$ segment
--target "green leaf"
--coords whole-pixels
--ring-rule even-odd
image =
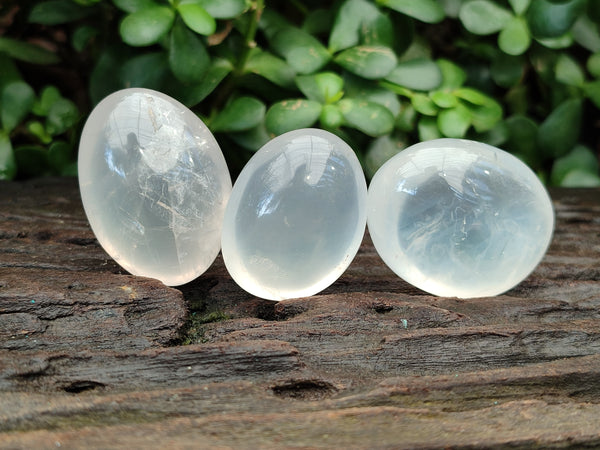
[[[73,34],[71,39],[71,43],[74,49],[79,52],[83,51],[98,33],[97,29],[91,26],[85,25],[76,28]]]
[[[454,93],[456,96],[473,104],[482,106],[488,104],[492,99],[486,95],[475,89],[471,88],[464,87],[464,88],[455,89]]]
[[[460,7],[462,6],[463,0],[440,0],[441,3],[445,12],[446,17],[454,19],[458,18]]]
[[[260,124],[253,128],[242,132],[232,133],[228,135],[234,142],[244,148],[252,151],[256,151],[266,144],[270,139],[269,133],[267,131],[263,120]]]
[[[42,143],[47,144],[52,143],[52,137],[46,130],[43,124],[38,121],[32,121],[27,123],[27,128],[30,134],[37,137]]]
[[[156,3],[152,0],[112,0],[116,7],[128,13],[132,13],[142,9],[145,9],[152,6],[156,6]]]
[[[521,79],[523,77],[525,64],[523,58],[502,53],[499,52],[497,56],[494,59],[491,66],[491,76],[495,83],[502,87],[508,88],[517,84]]]
[[[49,1],[39,2],[34,5],[30,12],[28,19],[29,23],[34,23],[51,26],[72,22],[76,21],[88,16],[97,11],[97,8],[81,6],[70,0],[51,0]]]
[[[16,174],[16,163],[12,146],[8,134],[4,132],[0,131],[0,180],[9,180],[13,179]]]
[[[154,52],[136,56],[126,61],[121,67],[119,73],[122,86],[129,87],[143,87],[156,90],[162,90],[164,81],[169,74],[168,57],[164,52]]]
[[[120,34],[123,41],[132,46],[147,46],[157,43],[172,27],[175,16],[174,11],[169,7],[157,5],[139,10],[126,16],[121,23],[120,28]]]
[[[471,124],[471,114],[467,108],[460,104],[453,108],[440,111],[437,118],[437,124],[440,131],[444,136],[454,138],[463,138],[465,135],[467,130]]]
[[[216,20],[205,10],[199,0],[186,0],[188,1],[183,1],[177,5],[177,10],[185,23],[188,27],[197,33],[204,35],[210,35],[214,33],[216,29]]]
[[[411,103],[415,110],[420,113],[424,115],[431,116],[436,116],[439,110],[438,108],[431,98],[424,94],[418,93],[411,97]]]
[[[491,129],[483,133],[479,133],[477,136],[477,140],[484,143],[497,147],[501,147],[505,144],[509,137],[508,128],[504,122],[500,121]]]
[[[367,150],[365,160],[365,171],[368,178],[372,178],[379,168],[386,162],[402,150],[406,148],[407,144],[405,139],[403,140],[393,138],[389,135],[385,135],[373,140],[372,141]]]
[[[346,0],[341,6],[336,16],[334,24],[329,37],[329,41],[328,45],[331,52],[335,52],[358,45],[360,42],[360,29],[363,15],[363,11],[368,10],[375,5],[365,0]]]
[[[568,173],[575,170],[597,175],[599,168],[598,159],[590,149],[582,145],[578,145],[570,152],[566,155],[555,160],[552,167],[551,176],[551,183],[556,186],[561,185]]]
[[[334,12],[332,8],[318,8],[310,11],[307,15],[302,24],[302,30],[309,34],[313,35],[330,34],[332,31],[334,19]]]
[[[585,4],[585,0],[573,0],[557,3],[547,0],[536,0],[531,3],[526,16],[532,34],[537,38],[555,38],[563,35],[571,28]]]
[[[371,2],[364,0],[345,0],[336,15],[329,39],[329,49],[332,53],[362,44],[363,45],[392,47],[394,44],[395,35],[394,25],[388,15],[382,13],[379,8]]]
[[[596,107],[600,108],[600,80],[596,80],[594,81],[585,83],[583,86],[583,90],[585,94],[585,96],[589,98],[596,106]]]
[[[23,81],[15,81],[5,85],[2,90],[0,99],[1,119],[3,130],[10,133],[27,115],[30,111],[35,101],[35,94],[33,90],[28,84]]]
[[[12,58],[29,63],[44,65],[58,63],[60,60],[56,54],[39,46],[18,40],[5,37],[0,37],[0,53],[4,53]]]
[[[466,80],[467,76],[465,71],[461,67],[454,63],[448,60],[444,59],[438,59],[436,62],[442,74],[442,83],[440,87],[446,89],[454,89],[458,88],[462,86]]]
[[[439,67],[434,61],[425,59],[416,59],[400,63],[386,76],[386,80],[413,90],[428,91],[438,88],[442,81],[442,73]]]
[[[231,19],[236,17],[243,13],[246,8],[246,2],[243,0],[200,0],[200,3],[209,15],[216,19]]]
[[[21,79],[21,76],[13,59],[4,54],[0,52],[0,87],[4,85],[13,81],[17,81]]]
[[[444,90],[438,90],[430,93],[430,98],[435,104],[441,108],[452,108],[458,105],[458,100],[456,96],[452,93],[448,91]]]
[[[503,112],[501,105],[497,102],[490,98],[484,105],[473,105],[465,104],[471,113],[471,121],[475,130],[480,133],[493,129],[502,118]]]
[[[277,135],[297,129],[310,127],[318,120],[322,107],[320,103],[311,100],[299,99],[297,100],[286,100],[273,104],[266,113],[265,122],[268,131]]]
[[[127,59],[132,56],[129,52],[131,48],[120,44],[118,47],[108,47],[101,52],[91,72],[89,80],[89,91],[91,100],[93,105],[97,104],[106,96],[124,87],[121,83],[119,75],[120,71],[115,69],[122,66]]]
[[[239,97],[228,103],[225,107],[211,122],[210,127],[213,132],[233,132],[246,131],[259,125],[264,119],[266,108],[263,102],[253,97]]]
[[[344,81],[340,76],[332,72],[325,72],[313,75],[301,75],[296,78],[296,83],[301,92],[309,99],[317,101],[321,103],[333,103],[340,99],[343,94],[342,88],[343,90]]]
[[[520,17],[513,17],[505,26],[500,33],[498,39],[498,44],[501,50],[510,55],[521,55],[529,48],[531,41],[527,24],[524,18]]]
[[[424,116],[419,119],[418,126],[419,141],[426,141],[436,139],[443,137],[439,130],[437,123],[437,118]]]
[[[39,98],[34,104],[32,108],[33,113],[39,116],[47,116],[50,109],[53,103],[57,101],[62,97],[59,90],[54,86],[47,86],[42,89]]]
[[[169,65],[176,78],[185,83],[193,83],[202,80],[206,73],[210,64],[210,57],[203,42],[198,35],[185,26],[182,22],[178,20],[171,31],[170,37],[169,60]]]
[[[551,157],[556,158],[564,155],[573,148],[579,138],[582,116],[582,103],[580,99],[575,98],[566,100],[555,109],[552,112],[540,126],[538,132],[538,143],[543,153]]]
[[[591,52],[595,53],[600,52],[600,32],[597,25],[586,15],[580,15],[571,30],[574,39],[577,43]],[[593,4],[593,2],[589,2],[589,6]]]
[[[415,127],[417,112],[412,104],[408,102],[402,102],[400,109],[396,117],[396,128],[402,131],[407,132],[412,132]]]
[[[438,0],[420,0],[416,1],[412,0],[378,0],[377,3],[424,22],[429,23],[437,23],[444,19],[444,11]]]
[[[459,17],[464,27],[472,33],[479,35],[486,35],[498,32],[504,28],[513,17],[512,13],[506,9],[489,0],[476,0],[464,3],[459,12]]]
[[[386,47],[374,46],[357,46],[345,50],[336,56],[335,62],[350,72],[368,79],[378,79],[383,78],[389,74],[396,66],[397,60],[395,53],[390,49]]]
[[[585,81],[585,76],[583,71],[577,62],[567,54],[563,53],[558,58],[555,71],[556,75],[556,79],[562,83],[573,86],[582,86]]]
[[[537,160],[537,145],[538,125],[531,119],[522,115],[515,115],[506,119],[505,122],[508,128],[509,138],[507,144],[507,148],[511,153],[525,155],[529,161]]]
[[[555,38],[536,38],[537,42],[548,48],[553,49],[561,49],[570,47],[573,43],[573,37],[571,32],[568,32],[563,35]]]
[[[48,149],[48,153],[47,157],[50,166],[57,174],[62,175],[69,170],[69,166],[73,163],[73,150],[70,144],[63,141],[54,141]]]
[[[514,12],[518,15],[522,15],[528,8],[532,0],[509,0],[509,4],[510,4]]]
[[[323,128],[328,129],[336,129],[340,127],[344,122],[344,118],[342,113],[340,109],[337,105],[328,104],[324,105],[320,115],[319,120]]]
[[[388,109],[376,103],[358,99],[351,99],[342,99],[338,104],[340,110],[344,118],[345,124],[366,134],[374,137],[383,135],[391,132],[394,126],[394,117]]]
[[[210,94],[233,69],[232,64],[227,60],[220,58],[215,58],[211,63],[203,79],[198,83],[190,85],[177,84],[171,91],[171,95],[180,100],[185,105],[191,108],[199,103]]]
[[[275,84],[282,87],[292,87],[294,84],[294,78],[295,74],[293,69],[284,61],[268,52],[263,51],[258,48],[256,48],[251,51],[247,62],[244,69],[249,72],[254,73],[263,77]]]
[[[397,95],[392,90],[372,81],[346,73],[345,76],[345,95],[348,97],[368,100],[380,104],[388,109],[395,116],[400,112],[400,102]]]
[[[52,135],[57,135],[63,133],[76,124],[79,119],[79,112],[75,104],[71,101],[62,97],[53,103],[48,112],[46,123],[46,130]]]
[[[264,33],[269,40],[272,40],[275,34],[281,30],[291,27],[292,25],[289,21],[279,14],[272,8],[265,8],[260,17],[259,23],[259,27]]]
[[[455,95],[465,101],[465,105],[469,110],[472,116],[471,121],[473,126],[477,132],[484,132],[493,128],[502,117],[503,112],[500,104],[492,98],[472,88],[461,88],[454,91]]]
[[[591,55],[588,59],[586,66],[590,74],[596,78],[600,78],[600,53],[596,53]]]
[[[318,70],[326,64],[330,60],[330,55],[326,48],[314,37],[297,28],[290,27],[279,31],[274,36],[271,43],[274,49],[285,58],[287,62],[297,73],[304,74],[312,73]]]
[[[371,6],[374,8],[372,15],[366,15],[364,10],[362,15],[363,19],[360,31],[361,33],[361,44],[372,46],[382,46],[391,48],[394,46],[395,36],[394,24],[388,15],[381,13],[375,6]]]
[[[597,174],[593,174],[586,171],[578,170],[572,170],[564,177],[561,183],[561,187],[567,187],[572,188],[576,187],[583,188],[600,187],[600,178]]]

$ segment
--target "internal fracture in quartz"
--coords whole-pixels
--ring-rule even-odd
[[[235,184],[226,210],[222,239],[223,257],[227,268],[236,282],[247,291],[260,297],[273,300],[313,295],[330,285],[342,274],[358,251],[366,226],[366,183],[357,157],[347,144],[331,133],[314,129],[304,129],[290,132],[275,138],[258,151],[244,168]]]
[[[231,179],[223,156],[213,136],[199,118],[182,105],[164,94],[145,89],[126,89],[110,95],[95,108],[85,125],[81,140],[78,160],[80,188],[84,207],[91,226],[101,245],[120,265],[133,274],[156,278],[169,285],[178,285],[192,280],[205,271],[215,259],[220,249],[220,232],[225,207],[231,188]]]
[[[401,152],[381,167],[372,180],[369,190],[368,227],[375,246],[385,263],[403,279],[426,291],[440,296],[473,297],[497,295],[517,285],[533,270],[545,254],[553,233],[554,219],[551,201],[542,184],[531,170],[515,157],[492,146],[471,141],[452,139],[440,139],[415,145]]]

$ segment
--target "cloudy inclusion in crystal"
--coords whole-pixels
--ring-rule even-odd
[[[205,271],[215,259],[220,249],[220,230],[225,207],[231,188],[231,181],[224,158],[213,136],[199,118],[181,104],[159,92],[137,88],[119,91],[105,98],[94,110],[85,125],[81,139],[78,164],[81,195],[88,220],[101,245],[121,266],[133,274],[156,278],[168,285],[178,285],[192,280]]]
[[[532,171],[515,157],[492,146],[471,141],[454,139],[440,139],[414,145],[398,154],[381,167],[374,177],[369,188],[368,227],[376,249],[388,266],[403,279],[422,289],[435,295],[467,298],[498,295],[517,285],[535,268],[545,254],[553,233],[554,219],[552,204],[544,187]]]
[[[366,182],[356,155],[346,143],[329,132],[313,129],[304,129],[290,132],[275,138],[258,151],[245,167],[235,184],[225,215],[222,242],[223,257],[228,270],[236,282],[247,291],[260,297],[273,300],[313,295],[330,285],[343,273],[357,252],[363,237],[366,223]]]

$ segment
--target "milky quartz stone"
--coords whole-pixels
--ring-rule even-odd
[[[554,228],[554,215],[550,198],[535,174],[522,162],[508,153],[488,145],[472,141],[453,139],[440,139],[417,144],[399,153],[383,165],[373,177],[368,194],[368,228],[377,251],[387,265],[400,277],[423,290],[439,296],[453,296],[463,298],[493,296],[504,292],[521,282],[538,264],[548,248]]]
[[[356,254],[363,238],[366,224],[366,182],[359,162],[353,151],[343,140],[326,131],[314,129],[302,129],[283,134],[269,142],[254,155],[240,174],[234,186],[225,214],[222,238],[222,252],[226,267],[236,282],[249,293],[266,299],[277,300],[314,295],[330,285],[344,272]]]
[[[196,278],[210,266],[220,250],[220,234],[225,206],[231,190],[231,179],[222,153],[212,134],[200,119],[183,105],[164,94],[146,89],[135,88],[118,91],[103,99],[92,112],[84,127],[80,143],[78,165],[80,190],[85,211],[93,231],[101,245],[114,260],[132,274],[156,278],[168,285],[180,285]]]

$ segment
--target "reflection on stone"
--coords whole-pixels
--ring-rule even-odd
[[[386,163],[373,178],[369,191],[368,225],[375,247],[386,264],[403,279],[428,292],[442,296],[472,297],[497,295],[515,286],[531,272],[543,257],[551,239],[554,225],[554,217],[551,202],[543,186],[532,171],[515,157],[494,147],[471,141],[452,139],[440,139],[415,145],[401,152]]]
[[[156,278],[169,285],[178,285],[192,280],[205,271],[215,259],[220,249],[220,232],[224,210],[231,188],[231,181],[224,158],[216,141],[202,121],[184,106],[167,96],[151,90],[135,88],[119,91],[105,98],[94,110],[86,123],[81,137],[78,166],[80,187],[84,206],[90,224],[101,245],[120,265],[133,274]]]

